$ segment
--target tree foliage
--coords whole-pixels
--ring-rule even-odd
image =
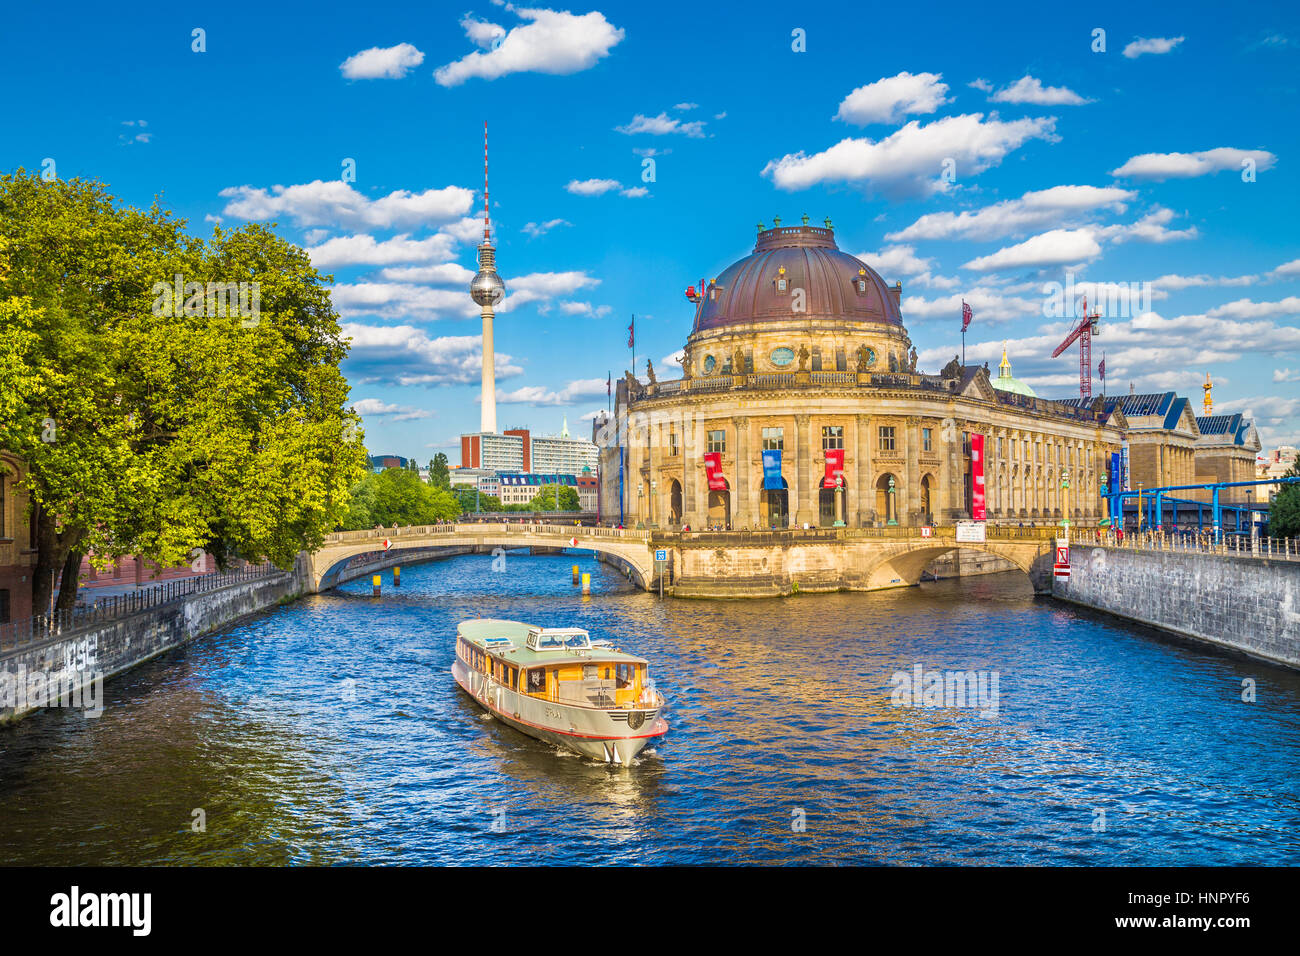
[[[448,459],[445,453],[439,452],[429,464],[429,483],[444,488],[450,488],[450,475]]]
[[[348,386],[338,367],[347,350],[324,280],[304,252],[258,224],[215,233],[207,242],[186,235],[185,222],[155,204],[145,211],[119,206],[103,185],[89,180],[49,181],[21,170],[0,179],[0,445],[25,459],[38,556],[32,596],[37,607],[47,602],[52,574],[62,574],[61,606],[75,602],[76,569],[87,552],[103,563],[128,553],[166,565],[184,559],[195,547],[289,566],[299,549],[315,547],[347,510],[347,488],[362,475],[365,459],[357,417],[346,405]],[[219,307],[208,283],[242,283],[261,292],[252,314]],[[171,297],[179,275],[182,295]]]
[[[426,525],[455,518],[462,512],[457,498],[449,490],[435,487],[420,480],[418,473],[406,468],[388,468],[377,474],[370,474],[351,489],[351,504],[343,525],[344,530],[360,530],[373,528],[377,525],[390,526]]]
[[[1293,537],[1300,536],[1300,483],[1283,484],[1271,504],[1269,518],[1269,534],[1278,537]],[[1285,475],[1289,477],[1300,476],[1300,454]]]

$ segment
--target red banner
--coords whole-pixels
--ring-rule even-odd
[[[825,472],[822,487],[826,489],[834,489],[838,486],[836,479],[842,477],[844,469],[844,449],[830,449],[825,451]]]
[[[727,490],[727,483],[721,472],[721,453],[715,452],[704,454],[704,462],[709,490]]]
[[[970,438],[971,454],[972,500],[972,519],[978,521],[986,521],[986,499],[984,458],[985,448],[985,436],[981,434],[971,434]]]

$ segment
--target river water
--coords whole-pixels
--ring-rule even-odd
[[[499,572],[490,556],[466,556],[404,569],[402,586],[374,600],[361,582],[258,615],[109,682],[101,718],[51,709],[0,731],[0,864],[380,864],[710,863],[1027,864],[1295,864],[1300,846],[1300,676],[1170,639],[1033,595],[1023,574],[998,574],[873,594],[829,594],[743,602],[659,600],[587,556],[509,556]],[[669,706],[670,732],[630,768],[607,768],[558,751],[485,717],[450,677],[455,624],[476,615],[585,627],[645,656]],[[894,674],[972,670],[987,674],[985,706],[896,706]],[[585,600],[569,582],[574,561],[592,574],[593,595]],[[1246,678],[1254,679],[1254,702],[1241,700]]]

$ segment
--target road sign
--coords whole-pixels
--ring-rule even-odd
[[[383,550],[386,551],[390,549],[392,545],[391,540],[385,539],[383,543]]]
[[[570,542],[571,547],[577,547],[578,543],[578,539],[575,537],[571,537]]]
[[[655,551],[655,560],[659,562],[667,562],[667,553],[666,549],[660,549]]]
[[[927,525],[921,527],[921,536],[924,538],[928,538],[932,536],[933,531],[932,527]]]
[[[1068,546],[1060,546],[1056,547],[1056,565],[1063,565],[1068,567],[1070,563],[1069,552],[1069,547]]]
[[[1056,578],[1067,579],[1070,577],[1070,567],[1067,565],[1054,565],[1054,575]]]
[[[980,521],[963,520],[956,523],[956,542],[984,542],[986,538],[986,527],[984,522]]]

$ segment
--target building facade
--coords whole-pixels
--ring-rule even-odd
[[[496,472],[505,471],[516,472],[532,470],[530,433],[524,429],[512,429],[502,433],[481,432],[461,436],[461,466],[467,468],[481,468]]]
[[[1122,412],[1051,402],[1020,391],[995,388],[987,367],[963,366],[956,358],[936,373],[921,372],[901,315],[901,286],[889,286],[863,262],[837,249],[832,228],[812,227],[761,227],[753,253],[686,295],[695,306],[694,324],[685,344],[681,380],[659,382],[647,362],[647,384],[628,374],[619,382],[614,421],[599,431],[602,519],[630,526],[764,528],[846,524],[851,527],[948,523],[975,512],[982,470],[987,520],[1009,524],[1054,524],[1068,516],[1077,524],[1094,524],[1105,514],[1098,490],[1126,428]],[[971,436],[983,436],[984,460]]]
[[[31,606],[32,581],[37,555],[28,515],[29,495],[20,487],[27,469],[21,459],[0,450],[0,625],[28,617],[34,612]]]
[[[594,443],[581,438],[570,436],[566,419],[561,434],[557,436],[533,437],[532,442],[532,471],[543,474],[554,473],[579,474],[585,467],[595,471],[598,465],[598,448]]]
[[[536,474],[516,473],[498,475],[500,501],[502,505],[528,504],[547,486],[578,487],[578,477],[572,474]]]

